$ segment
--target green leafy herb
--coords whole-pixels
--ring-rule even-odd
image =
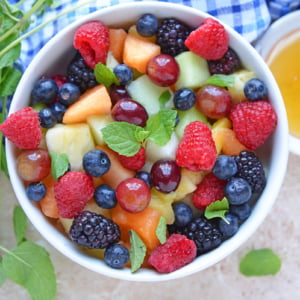
[[[210,84],[222,87],[230,87],[234,85],[235,81],[235,76],[233,75],[215,74],[213,75],[207,79],[207,84]]]
[[[161,94],[159,98],[160,108],[163,109],[165,108],[166,103],[170,100],[171,94],[169,90],[164,91],[162,94]]]
[[[173,110],[168,110],[164,109],[153,115],[148,118],[145,129],[139,126],[126,122],[113,122],[101,129],[105,143],[113,150],[117,152],[122,155],[128,156],[132,156],[138,152],[142,143],[149,139],[161,146],[165,145],[169,140],[173,131],[176,117],[176,112]]]
[[[222,218],[227,224],[228,222],[228,221],[225,216],[229,209],[229,203],[227,198],[225,196],[222,200],[218,200],[213,202],[209,205],[207,206],[205,210],[204,215],[207,219],[210,219],[218,217]]]
[[[130,236],[130,246],[131,244],[130,252],[131,272],[133,273],[137,271],[141,266],[144,260],[146,253],[146,247],[144,243],[138,235],[134,230],[130,230],[129,232]]]
[[[0,287],[3,285],[6,280],[7,277],[6,276],[5,272],[3,268],[2,261],[0,263]]]
[[[94,69],[94,71],[95,77],[97,82],[106,86],[107,88],[113,84],[119,84],[118,78],[116,76],[107,66],[101,63],[97,63]]]
[[[65,153],[59,154],[52,152],[50,152],[51,160],[51,165],[52,175],[54,179],[54,180],[58,180],[58,178],[62,176],[68,170],[69,166],[69,161],[68,157]]]
[[[25,214],[23,210],[20,206],[16,206],[14,209],[13,214],[13,218],[14,230],[18,245],[25,240],[25,234],[27,227],[27,219]]]
[[[6,67],[2,70],[2,74],[0,85],[0,97],[5,97],[10,95],[13,94],[22,75],[22,73],[18,70],[11,67]]]
[[[266,248],[261,249],[257,249],[249,251],[242,259],[240,263],[239,269],[242,274],[249,277],[252,276],[258,276],[275,275],[280,271],[281,267],[281,260],[279,256],[270,249]]]
[[[166,224],[166,218],[162,216],[161,216],[159,220],[158,227],[157,225],[156,231],[156,235],[162,245],[163,244],[167,241],[166,240],[167,227]]]

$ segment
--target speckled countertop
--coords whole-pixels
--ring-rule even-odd
[[[46,242],[30,224],[27,234],[28,238],[44,246],[50,254],[56,271],[58,287],[57,300],[75,300],[79,299],[94,300],[116,299],[120,300],[139,299],[158,299],[162,300],[191,299],[240,299],[271,300],[300,299],[300,261],[299,257],[300,241],[300,187],[299,183],[300,173],[300,157],[290,154],[286,176],[275,204],[272,210],[264,222],[250,239],[236,251],[219,263],[212,267],[203,271],[189,276],[184,279],[154,283],[129,282],[105,277],[85,269],[65,257]],[[257,277],[247,278],[240,274],[238,268],[240,259],[252,248],[271,248],[282,258],[282,268],[276,276]],[[13,248],[15,243],[12,226],[12,213],[13,207],[17,202],[9,182],[1,174],[0,187],[2,199],[0,217],[0,236],[1,244]],[[7,280],[0,290],[0,299],[21,300],[30,299],[24,289]]]

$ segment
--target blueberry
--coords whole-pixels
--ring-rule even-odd
[[[105,184],[102,184],[95,189],[94,193],[94,197],[95,201],[97,204],[99,206],[106,209],[110,209],[116,206],[117,202],[115,190],[109,186]]]
[[[141,36],[148,37],[152,36],[156,34],[158,29],[158,22],[157,18],[153,15],[148,13],[141,16],[138,20],[136,24],[136,29],[137,31]]]
[[[58,87],[55,81],[51,79],[45,79],[45,78],[37,81],[34,86],[31,93],[32,99],[33,104],[42,103],[46,104],[50,104],[54,102],[56,99],[58,92]]]
[[[110,168],[111,163],[109,158],[107,154],[103,151],[101,150],[95,149],[89,151],[84,155],[83,160],[83,167],[86,172],[90,175],[94,177],[99,177],[106,173]]]
[[[25,191],[28,198],[33,201],[39,201],[43,199],[45,197],[46,193],[46,188],[44,184],[40,182],[33,182],[35,183],[31,183],[27,186]]]
[[[239,227],[239,222],[238,217],[232,214],[226,212],[225,217],[227,221],[228,222],[224,221],[226,220],[220,219],[219,224],[219,229],[225,238],[231,237],[232,236],[238,231]]]
[[[151,178],[151,176],[149,172],[143,171],[137,171],[135,177],[140,179],[144,181],[150,188],[152,187]]]
[[[195,93],[192,89],[188,88],[183,88],[176,90],[173,97],[174,105],[176,109],[185,111],[186,110],[190,109],[195,103],[196,101],[196,97]]]
[[[74,103],[79,99],[80,95],[80,90],[78,86],[72,83],[67,82],[67,83],[64,84],[59,88],[58,93],[59,102],[66,106],[68,106]]]
[[[107,265],[113,268],[114,268],[118,269],[123,267],[128,262],[129,258],[129,253],[128,249],[124,246],[120,244],[114,244],[109,246],[105,249],[104,256],[104,260]]]
[[[193,212],[190,206],[187,204],[183,202],[177,202],[173,205],[173,209],[175,217],[175,222],[173,223],[179,227],[183,227],[188,224],[192,220],[193,216]]]
[[[237,177],[233,177],[226,183],[224,192],[226,197],[227,197],[230,204],[233,205],[238,205],[246,203],[251,198],[252,192],[250,184],[244,179],[242,178]]]
[[[240,205],[230,205],[229,213],[236,215],[240,221],[244,221],[245,220],[250,216],[251,212],[251,207],[248,202]]]
[[[57,124],[57,120],[53,112],[50,107],[44,107],[46,108],[42,108],[39,112],[40,125],[44,128],[51,128]]]
[[[238,169],[237,164],[234,157],[233,156],[223,155],[219,155],[213,167],[212,171],[216,177],[218,177],[220,179],[225,180],[229,179],[237,173]]]
[[[113,71],[117,78],[118,78],[120,86],[121,85],[127,85],[132,81],[133,77],[133,73],[131,68],[125,64],[120,64],[115,67],[114,67]]]
[[[248,99],[252,101],[263,100],[266,98],[268,91],[266,86],[264,82],[257,78],[253,78],[246,82],[246,83],[244,87],[244,93],[247,98]]]
[[[67,108],[66,106],[59,102],[54,102],[56,103],[53,103],[50,107],[53,113],[56,118],[58,123],[61,123],[65,112]]]

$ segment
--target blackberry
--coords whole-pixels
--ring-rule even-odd
[[[117,243],[120,239],[120,231],[118,225],[111,220],[99,214],[93,212],[87,211],[83,211],[75,217],[71,226],[69,233],[70,239],[79,245],[92,249],[97,248],[103,249],[111,245]]]
[[[179,227],[174,224],[168,226],[169,234],[176,233],[183,234],[188,238],[194,241],[197,247],[197,256],[208,252],[216,248],[221,244],[223,240],[223,236],[216,224],[208,220],[203,217],[196,217],[189,223],[183,227]]]
[[[237,70],[241,67],[241,63],[239,58],[235,51],[231,48],[228,48],[227,52],[225,54],[221,59],[215,60],[208,60],[208,64],[210,73],[213,74],[230,74]]]
[[[191,28],[174,18],[165,18],[162,22],[158,29],[157,34],[157,42],[161,47],[161,53],[170,55],[175,56],[183,52],[188,50],[184,43],[186,39],[192,30]]]
[[[260,194],[263,190],[265,186],[266,182],[265,172],[264,171],[263,166],[259,159],[254,152],[248,151],[243,151],[237,156],[235,156],[235,159],[238,166],[238,170],[235,176],[242,178],[243,178],[248,181],[252,189],[252,193],[258,193]]]
[[[67,78],[69,82],[74,84],[78,86],[80,90],[81,93],[85,92],[86,90],[95,86],[98,84],[95,78],[94,72],[91,68],[87,66],[79,52],[78,51],[68,66],[67,71]]]

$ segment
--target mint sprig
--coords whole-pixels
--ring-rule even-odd
[[[119,84],[119,81],[114,72],[110,70],[107,66],[101,63],[97,63],[95,66],[94,70],[94,74],[97,82],[104,85],[104,86],[108,88],[109,87],[113,84]]]
[[[164,109],[153,115],[147,120],[145,128],[126,122],[113,122],[109,124],[101,130],[103,135],[104,140],[108,147],[122,155],[128,156],[132,156],[138,152],[141,146],[145,141],[149,139],[161,146],[165,145],[171,137],[172,133],[174,129],[176,117],[176,111]]]
[[[218,86],[223,87],[230,87],[234,85],[235,81],[235,76],[233,75],[218,74],[214,74],[208,78],[206,83],[209,84]]]
[[[227,198],[225,196],[222,200],[218,200],[213,202],[205,208],[204,215],[207,219],[217,218],[217,217],[221,218],[227,223],[229,223],[225,216],[229,209],[229,203]]]
[[[57,181],[59,177],[60,177],[66,173],[69,168],[69,161],[68,157],[65,153],[59,154],[52,152],[50,152],[51,162],[51,167],[52,175],[55,181]]]
[[[136,272],[141,266],[143,262],[146,255],[146,247],[144,243],[139,236],[134,230],[130,230],[129,232],[130,236],[130,245],[131,245],[130,249],[130,253],[131,271],[132,273]]]

